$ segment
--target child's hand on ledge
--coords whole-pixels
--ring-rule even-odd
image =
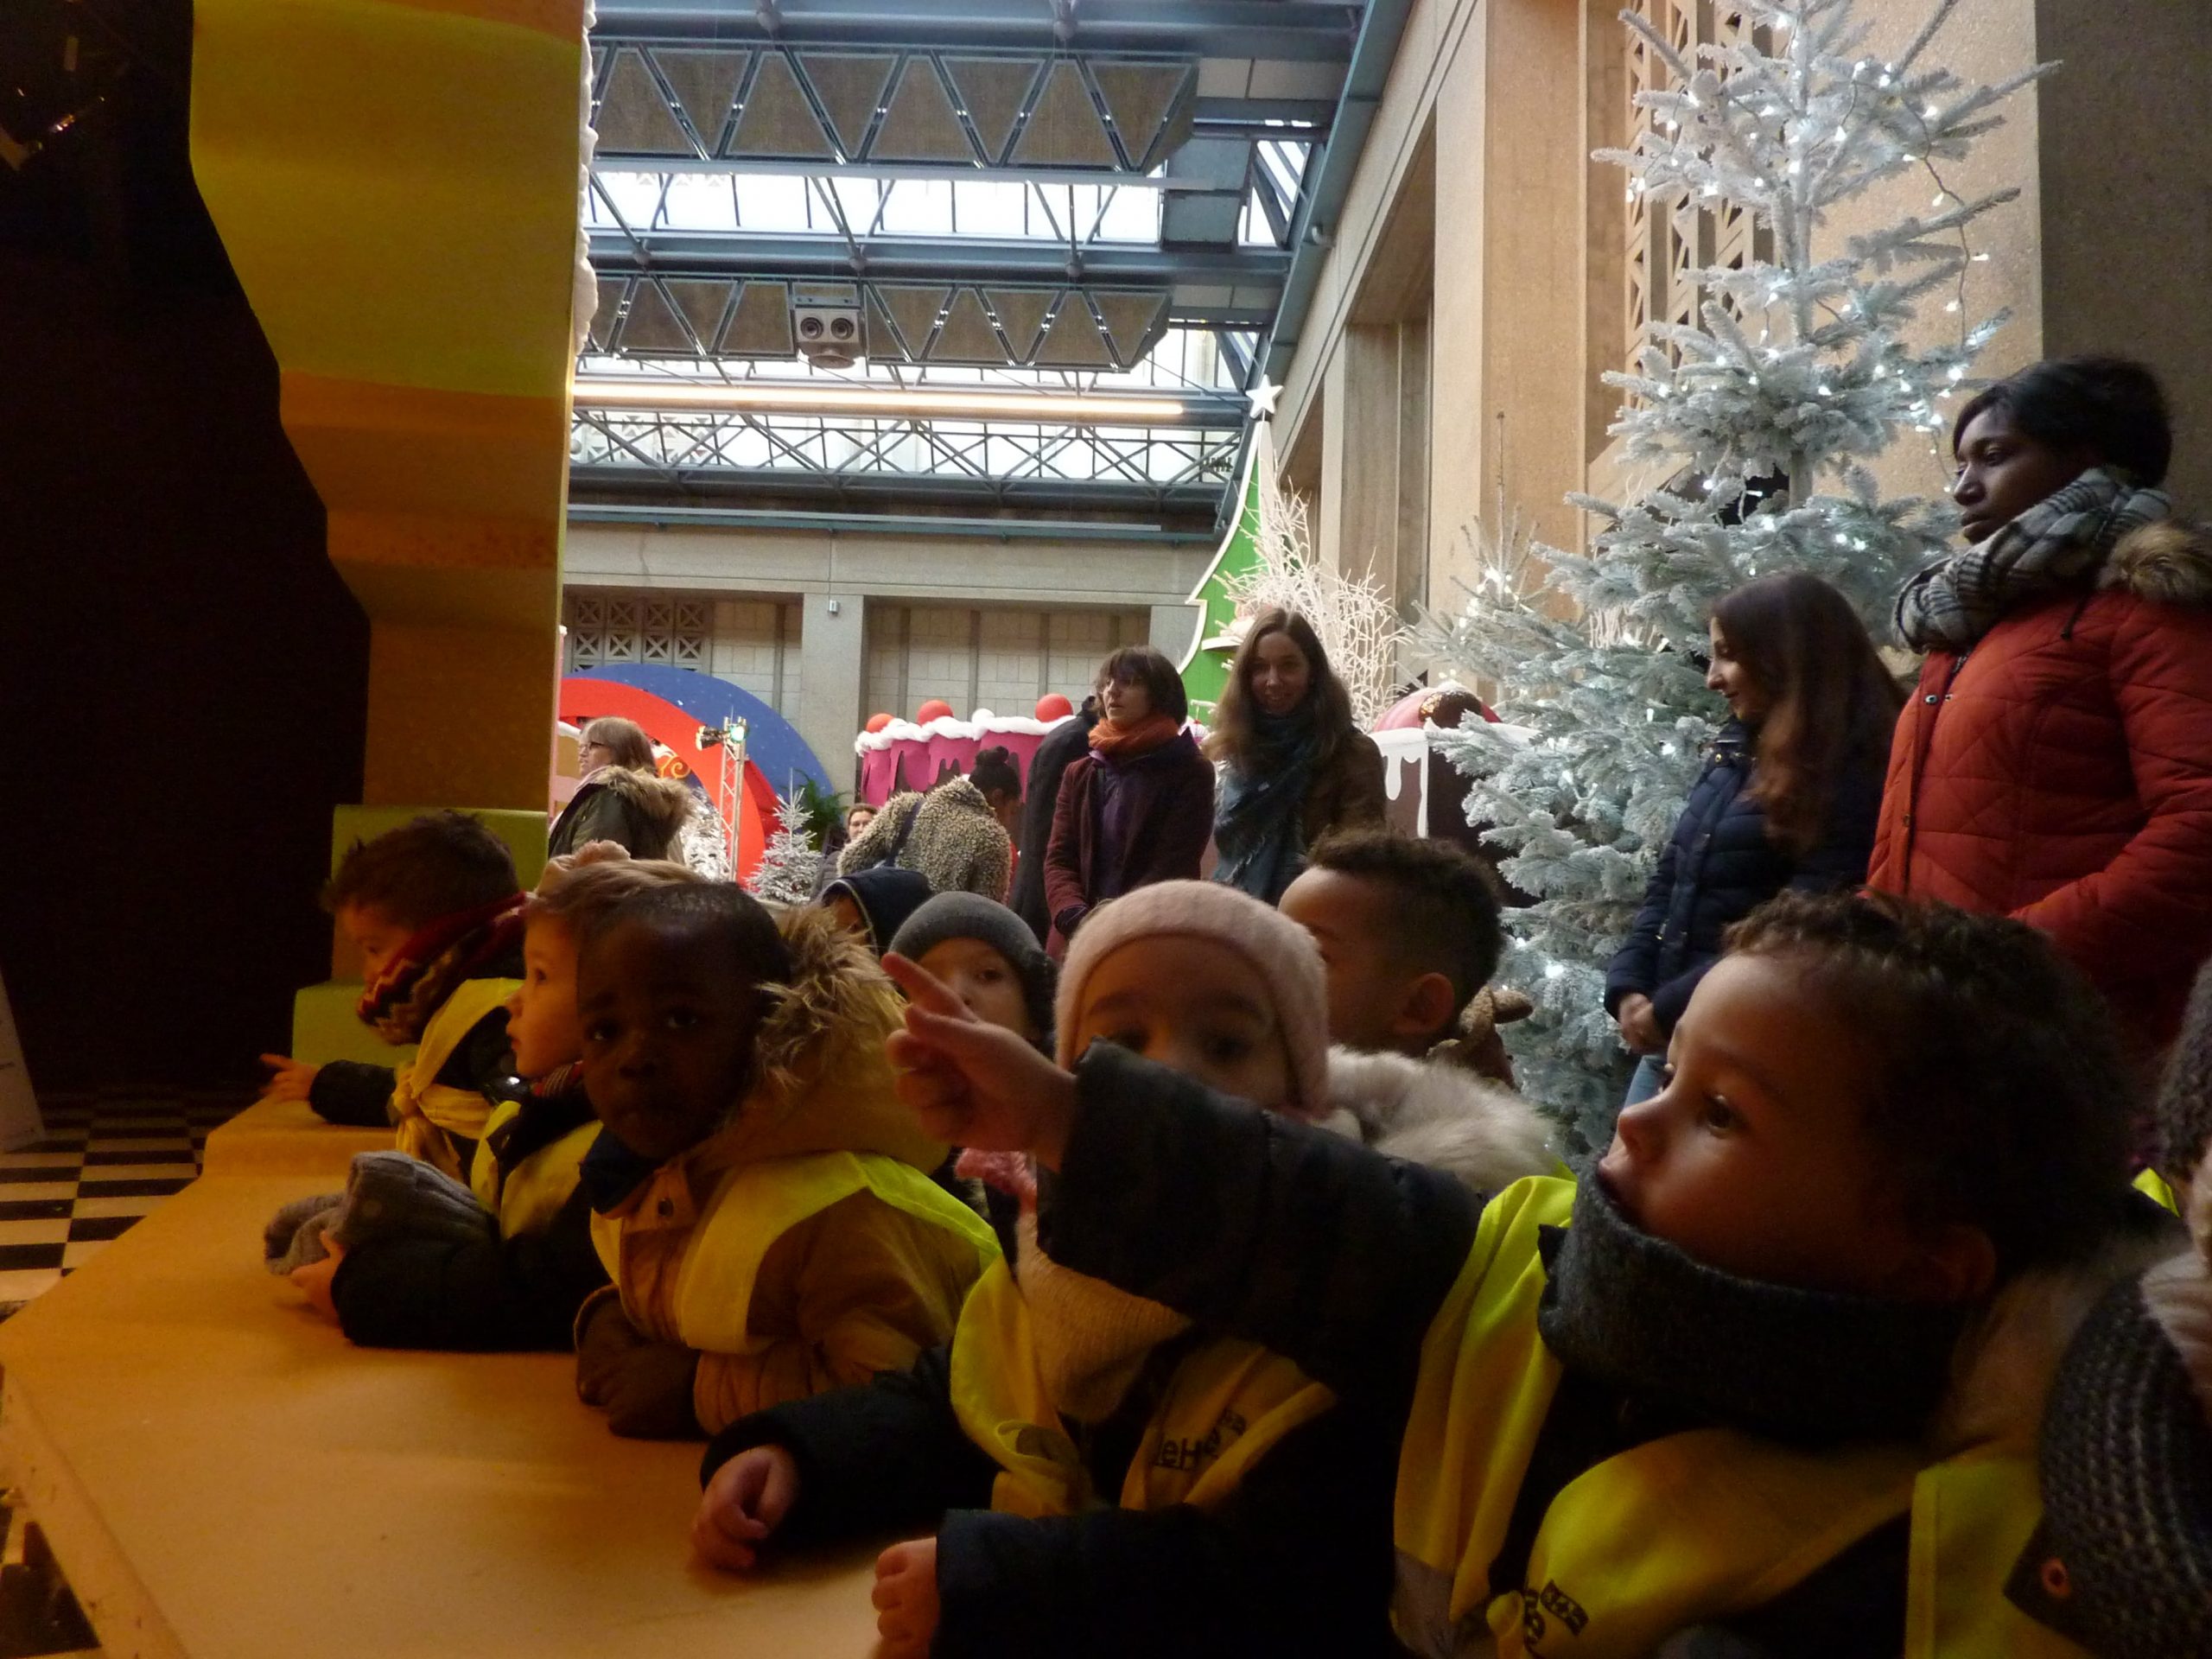
[[[259,1057],[261,1063],[271,1072],[262,1086],[257,1101],[308,1101],[313,1082],[320,1068],[295,1060],[285,1055],[264,1053]]]
[[[982,1021],[939,980],[908,959],[893,954],[884,958],[884,967],[910,998],[903,1027],[887,1039],[887,1052],[897,1072],[897,1092],[930,1134],[950,1144],[989,1151],[1033,1151],[1047,1167],[1058,1168],[1074,1113],[1075,1082],[1016,1033]]]
[[[885,1550],[878,1559],[873,1602],[879,1612],[879,1659],[926,1659],[940,1617],[937,1578],[938,1542],[934,1537],[901,1542]]]
[[[798,1493],[798,1470],[791,1453],[781,1446],[769,1444],[748,1448],[722,1465],[708,1484],[694,1521],[691,1535],[696,1553],[709,1565],[725,1572],[747,1572],[757,1563],[758,1551],[786,1516]]]
[[[346,1252],[345,1246],[325,1232],[321,1241],[326,1255],[320,1259],[294,1269],[288,1274],[291,1283],[303,1293],[310,1307],[323,1317],[334,1322],[339,1319],[332,1296],[332,1282]]]

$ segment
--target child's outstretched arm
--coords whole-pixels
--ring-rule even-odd
[[[1105,1043],[1095,1044],[1069,1075],[1012,1034],[976,1020],[931,975],[895,956],[885,966],[912,998],[903,1029],[888,1040],[901,1096],[940,1139],[986,1149],[1030,1150],[1059,1178],[1046,1185],[1039,1237],[1055,1262],[1179,1309],[1206,1326],[1253,1339],[1284,1355],[1343,1395],[1405,1397],[1428,1323],[1465,1262],[1481,1202],[1450,1175],[1378,1155],[1338,1136],[1256,1109]]]
[[[740,1419],[714,1438],[702,1463],[702,1499],[694,1527],[694,1544],[710,1564],[729,1570],[747,1570],[771,1536],[779,1548],[801,1548],[863,1536],[931,1529],[946,1510],[988,1504],[996,1466],[963,1434],[951,1404],[949,1346],[925,1351],[907,1370],[884,1372],[868,1383],[791,1402]]]

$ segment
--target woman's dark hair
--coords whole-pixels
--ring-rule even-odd
[[[1734,656],[1747,668],[1769,702],[1760,726],[1751,796],[1764,809],[1769,838],[1796,855],[1807,853],[1818,839],[1843,775],[1851,769],[1883,766],[1904,696],[1851,605],[1835,588],[1807,572],[1786,572],[1755,579],[1717,601],[1712,613]]]
[[[1994,1246],[2001,1280],[2027,1267],[2077,1261],[2094,1250],[2124,1211],[2131,1086],[2107,1005],[2042,934],[2023,923],[1883,893],[1809,895],[1787,892],[1754,911],[1728,934],[1729,954],[1786,959],[1801,965],[1808,988],[1848,1019],[1875,1076],[1862,1104],[1862,1126],[1878,1155],[1889,1162],[1909,1220],[1923,1228],[1961,1221],[1984,1230]]]
[[[969,775],[976,788],[986,796],[997,792],[1019,799],[1021,794],[1021,781],[1018,765],[1011,751],[1003,746],[996,746],[980,752]]]
[[[1154,712],[1168,715],[1179,724],[1188,718],[1187,692],[1173,662],[1163,653],[1150,645],[1133,645],[1117,648],[1103,661],[1092,683],[1099,691],[1116,682],[1136,682],[1144,685]]]
[[[1217,709],[1206,749],[1210,758],[1244,767],[1250,758],[1254,738],[1255,706],[1250,683],[1260,645],[1271,634],[1285,633],[1307,662],[1311,676],[1307,695],[1300,710],[1309,718],[1318,740],[1315,759],[1316,769],[1325,769],[1354,731],[1349,693],[1331,667],[1325,651],[1309,621],[1299,613],[1272,607],[1256,615],[1233,662]]]
[[[1960,412],[1951,434],[1955,458],[1969,423],[1986,410],[2000,409],[2025,435],[2052,448],[2091,450],[2104,463],[2126,470],[2139,485],[2153,488],[2164,482],[2171,460],[2172,437],[2166,398],[2154,373],[2141,363],[2117,356],[2081,356],[2042,360],[1979,392]]]

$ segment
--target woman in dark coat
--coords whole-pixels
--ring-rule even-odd
[[[657,775],[651,739],[637,723],[617,715],[590,720],[582,728],[578,747],[583,784],[554,823],[550,834],[549,856],[565,855],[594,841],[616,842],[638,859],[681,858],[676,846],[692,809],[693,793],[683,783]]]
[[[1197,878],[1213,818],[1214,772],[1185,730],[1188,696],[1169,658],[1150,645],[1131,645],[1111,653],[1100,667],[1096,692],[1103,715],[1090,732],[1087,753],[1071,762],[1062,777],[1045,863],[1046,902],[1052,923],[1046,949],[1057,961],[1090,908],[1115,896],[1157,881]]]
[[[1626,1103],[1647,1098],[1661,1088],[1667,1040],[1697,983],[1719,955],[1727,927],[1783,888],[1815,892],[1857,886],[1865,880],[1880,803],[1883,773],[1902,696],[1850,603],[1829,584],[1801,571],[1762,577],[1722,597],[1711,617],[1708,687],[1726,697],[1730,713],[1660,859],[1632,927],[1608,969],[1605,1004],[1628,1047],[1641,1057]]]
[[[1384,768],[1378,746],[1353,722],[1350,697],[1308,620],[1296,613],[1272,607],[1256,616],[1232,664],[1208,742],[1208,753],[1223,766],[1222,786],[1214,831],[1219,858],[1212,878],[1273,905],[1304,867],[1306,850],[1332,830],[1382,826],[1386,805]]]

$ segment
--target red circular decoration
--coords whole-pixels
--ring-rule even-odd
[[[879,712],[870,715],[865,724],[865,731],[869,734],[874,734],[882,731],[891,721],[893,716],[887,713]]]
[[[1033,716],[1039,721],[1047,721],[1061,719],[1074,713],[1073,706],[1069,697],[1058,693],[1048,693],[1036,702]]]
[[[942,699],[932,699],[921,703],[917,714],[917,724],[925,724],[933,720],[950,717],[954,712],[950,703]]]

